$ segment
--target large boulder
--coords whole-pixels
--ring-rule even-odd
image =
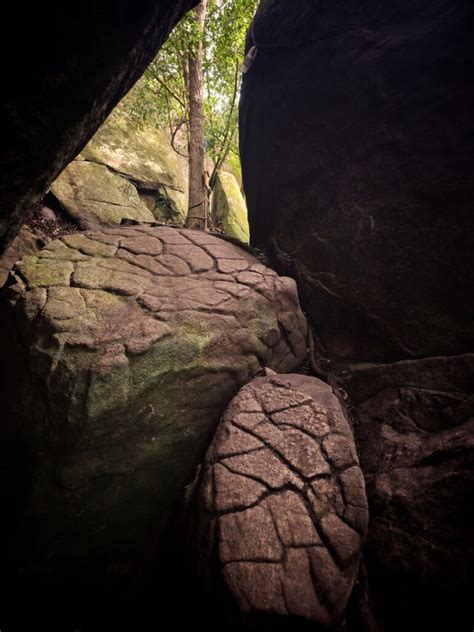
[[[76,161],[71,162],[51,186],[51,192],[67,213],[83,229],[89,229],[119,225],[125,220],[134,220],[140,222],[154,222],[155,218],[146,205],[140,198],[135,187],[124,178],[112,172],[104,165],[86,161]]]
[[[0,134],[2,141],[0,152],[0,254],[15,236],[27,212],[45,193],[50,184],[83,147],[118,102],[137,80],[182,15],[197,4],[197,0],[146,0],[138,3],[132,0],[98,0],[67,6],[49,1],[29,6],[27,13],[23,4],[13,2],[3,20],[2,57],[5,62],[2,72],[2,100],[0,106]],[[20,23],[22,31],[21,53],[12,49],[10,34],[16,31]]]
[[[448,0],[394,0],[381,4],[370,0],[354,3],[261,0],[247,43],[258,46],[258,53],[242,84],[240,137],[244,183],[253,243],[270,245],[275,264],[298,280],[302,302],[331,356],[347,360],[391,361],[416,357],[465,353],[474,350],[474,267],[471,260],[474,247],[472,136],[474,132],[472,112],[474,84],[467,81],[465,70],[474,63],[471,28],[474,6],[470,0],[453,3]]]
[[[226,410],[201,469],[189,502],[190,523],[189,528],[204,584],[216,595],[224,591],[221,603],[230,603],[231,609],[227,613],[230,622],[270,624],[309,622],[331,629],[341,623],[358,573],[361,548],[367,531],[368,515],[364,479],[360,470],[352,432],[343,407],[328,385],[315,378],[301,375],[275,375],[256,379],[241,389]]]
[[[5,296],[1,362],[2,448],[11,463],[2,473],[1,488],[18,509],[17,515],[4,498],[4,528],[13,527],[14,539],[3,541],[23,576],[51,577],[60,582],[67,575],[107,587],[112,578],[133,576],[138,561],[150,556],[177,495],[202,457],[222,412],[239,387],[265,366],[284,372],[294,369],[306,355],[306,321],[301,311],[294,281],[276,275],[248,252],[207,233],[163,227],[126,227],[68,235],[51,243],[37,255],[24,257],[14,268]],[[11,524],[18,515],[18,525]]]
[[[474,495],[474,355],[468,354],[455,358],[433,358],[353,369],[344,382],[350,396],[361,465],[366,478],[370,509],[370,525],[366,556],[376,606],[384,629],[398,631],[409,618],[414,628],[468,629],[472,615],[471,600],[474,560],[472,499]]]
[[[213,190],[211,206],[211,216],[215,227],[227,235],[235,238],[247,244],[250,238],[246,204],[235,176],[231,173],[222,170],[217,173],[215,186]]]
[[[120,107],[111,114],[77,158],[106,166],[122,176],[137,188],[139,194],[157,220],[170,220],[178,224],[184,224],[187,216],[187,192],[188,186],[187,161],[182,159],[171,146],[170,138],[165,132],[150,125],[139,127]]]

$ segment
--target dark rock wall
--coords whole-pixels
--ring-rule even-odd
[[[82,148],[122,96],[132,87],[176,23],[186,11],[196,4],[198,0],[147,0],[140,2],[125,0],[88,1],[61,4],[49,2],[25,6],[21,3],[12,4],[2,23],[2,102],[0,106],[0,134],[2,141],[0,152],[0,253],[15,235],[27,210],[43,195],[51,182]],[[11,42],[11,33],[17,33],[15,44]]]
[[[404,628],[408,611],[413,629],[463,629],[472,617],[470,593],[473,582],[474,543],[473,539],[474,513],[471,500],[474,490],[474,355],[467,354],[451,358],[443,357],[381,365],[354,370],[346,379],[345,386],[351,398],[354,429],[370,502],[370,531],[365,553],[383,629],[394,630]]]
[[[474,306],[472,253],[474,244],[473,197],[473,85],[467,79],[474,60],[471,32],[473,7],[470,1],[425,0],[405,1],[311,3],[300,0],[290,4],[277,0],[263,0],[248,38],[259,45],[257,58],[244,80],[241,104],[241,146],[244,180],[254,244],[269,243],[276,263],[298,280],[302,299],[331,355],[343,359],[390,361],[406,358],[462,353],[474,347]]]
[[[249,32],[248,45],[258,44],[258,55],[243,81],[240,114],[243,172],[253,244],[268,246],[273,265],[297,280],[301,299],[333,369],[347,391],[361,463],[367,485],[370,521],[365,557],[379,622],[385,630],[398,630],[409,622],[416,629],[469,629],[473,559],[472,471],[474,402],[473,398],[474,296],[473,142],[473,86],[469,79],[474,59],[471,31],[474,5],[466,1],[322,2],[263,0]]]

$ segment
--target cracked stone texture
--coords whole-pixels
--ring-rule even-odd
[[[0,258],[0,287],[4,285],[8,277],[9,273],[15,262],[22,258],[25,255],[31,255],[36,253],[47,243],[48,239],[46,236],[33,230],[25,224],[20,230],[14,240]]]
[[[95,578],[132,574],[137,558],[150,550],[177,495],[201,459],[223,411],[237,390],[265,365],[282,372],[294,369],[306,356],[306,321],[301,311],[294,281],[278,276],[246,251],[218,238],[202,232],[164,227],[124,227],[97,232],[75,233],[52,242],[36,256],[27,256],[17,263],[8,284],[5,312],[9,334],[3,339],[2,368],[2,398],[9,413],[2,428],[4,450],[16,454],[9,446],[20,443],[19,454],[11,458],[11,471],[3,485],[26,478],[23,517],[11,548],[25,572],[53,573],[59,578],[66,567],[72,575],[81,572]],[[22,459],[22,448],[33,454]]]
[[[351,399],[355,433],[362,467],[366,479],[371,518],[365,558],[372,581],[372,591],[383,629],[399,631],[409,619],[417,629],[470,629],[472,620],[472,593],[474,561],[474,516],[472,506],[474,489],[474,355],[467,354],[455,357],[439,357],[361,368],[353,367],[344,384]]]
[[[296,617],[327,626],[340,622],[357,576],[361,549],[367,530],[368,514],[364,479],[360,469],[351,428],[341,405],[329,386],[316,378],[299,375],[275,375],[256,379],[241,389],[226,410],[196,480],[188,509],[191,516],[192,545],[203,577],[208,586],[223,584],[236,610],[244,616]]]
[[[469,82],[463,69],[473,66],[472,29],[474,6],[471,0],[412,0],[392,0],[387,3],[364,0],[354,3],[262,0],[247,41],[262,45],[250,70],[244,75],[240,106],[240,143],[244,184],[253,244],[269,246],[276,269],[297,279],[302,304],[332,357],[355,362],[384,362],[474,352],[474,268],[471,257],[474,250],[473,174],[474,82]]]
[[[129,219],[141,222],[155,222],[154,216],[141,199],[135,186],[119,175],[111,171],[107,166],[83,160],[76,160],[69,164],[53,183],[50,190],[66,211],[77,223],[83,230],[120,225],[122,220]]]

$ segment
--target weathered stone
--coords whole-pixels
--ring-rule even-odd
[[[223,410],[237,390],[265,365],[290,371],[305,358],[306,321],[294,298],[294,282],[279,283],[279,278],[263,267],[257,284],[245,285],[237,275],[218,273],[216,252],[248,269],[259,264],[252,255],[223,240],[184,229],[125,227],[68,235],[16,264],[3,305],[6,317],[1,364],[2,416],[2,445],[25,443],[32,455],[26,459],[32,469],[29,489],[11,551],[26,575],[62,577],[66,570],[78,578],[81,568],[95,569],[83,582],[109,575],[133,575],[133,563],[143,555],[150,555],[173,502],[199,462]],[[243,474],[233,474],[222,466],[219,503],[236,505],[261,489]],[[289,310],[293,334],[302,344],[293,347],[280,321]],[[23,468],[24,460],[12,449],[16,468]],[[243,292],[228,292],[230,286]]]
[[[220,230],[225,234],[238,239],[244,243],[248,243],[250,238],[247,214],[247,208],[239,186],[233,174],[223,171],[219,171],[216,178],[216,183],[213,191],[211,205],[211,216],[216,228]]]
[[[232,603],[245,622],[264,615],[281,618],[298,617],[326,626],[334,626],[342,621],[348,600],[357,577],[361,547],[367,531],[368,514],[364,483],[355,452],[353,435],[341,405],[329,386],[313,377],[275,374],[271,377],[257,378],[241,389],[226,410],[201,468],[188,507],[190,537],[201,572],[209,587],[224,586]],[[358,521],[347,519],[347,512],[358,510]],[[324,445],[332,439],[330,456],[325,456]],[[304,418],[304,432],[300,431],[300,412]],[[331,493],[320,493],[324,485]],[[278,424],[274,420],[274,414],[280,414]]]
[[[0,258],[0,287],[3,286],[14,263],[26,255],[32,255],[38,252],[48,241],[44,235],[34,232],[26,225],[20,229],[18,234],[10,246]]]
[[[197,4],[197,0],[147,0],[139,3],[128,0],[100,1],[65,9],[56,3],[48,2],[31,6],[26,20],[24,6],[13,4],[4,22],[5,33],[13,32],[18,24],[22,24],[22,56],[12,55],[10,38],[2,37],[2,58],[9,61],[3,70],[3,97],[0,106],[0,118],[2,145],[0,152],[0,171],[2,178],[0,189],[0,253],[12,241],[23,221],[27,211],[44,196],[50,184],[85,145],[123,95],[127,93],[146,68],[174,26],[187,11]]]
[[[107,119],[77,158],[106,166],[129,181],[137,188],[142,202],[153,215],[156,220],[171,220],[175,223],[184,224],[187,216],[187,164],[183,165],[178,155],[171,146],[169,136],[163,131],[149,125],[139,129],[122,108],[118,108]]]
[[[474,99],[474,86],[460,69],[471,67],[474,61],[470,24],[474,17],[474,5],[468,0],[457,2],[455,8],[450,0],[396,0],[382,4],[369,0],[350,4],[276,0],[261,1],[247,43],[261,45],[251,69],[244,75],[240,108],[240,138],[244,186],[253,243],[268,245],[278,270],[297,279],[303,304],[330,356],[353,361],[385,362],[420,357],[466,353],[474,351],[474,267],[472,263],[474,240],[472,139],[474,124],[470,105]]]
[[[43,205],[40,210],[40,214],[44,220],[49,221],[53,221],[57,220],[57,216],[56,213],[52,209],[45,205]]]
[[[471,615],[470,596],[472,588],[474,561],[472,500],[474,492],[474,355],[469,354],[450,358],[434,358],[354,369],[344,382],[353,404],[354,429],[370,502],[370,525],[366,554],[369,576],[376,578],[371,584],[379,617],[385,629],[398,630],[408,618],[417,626],[441,624],[457,629],[467,628]],[[342,479],[344,494],[357,510],[357,505]],[[345,516],[350,524],[354,524],[359,518],[355,510]]]
[[[146,222],[154,222],[154,216],[141,200],[135,187],[124,178],[111,172],[106,166],[89,162],[75,160],[61,173],[51,186],[51,191],[69,215],[73,217],[81,228],[88,229],[120,225],[122,220],[127,219]]]

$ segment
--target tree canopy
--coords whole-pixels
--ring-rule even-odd
[[[189,79],[189,52],[202,45],[202,56],[204,110],[204,141],[206,151],[219,168],[226,159],[235,166],[238,162],[237,107],[240,85],[239,69],[242,62],[246,32],[256,9],[259,0],[208,0],[203,30],[199,27],[191,12],[180,22],[141,79],[122,105],[138,123],[146,122],[162,127],[168,127],[176,150],[183,155],[187,153],[190,106]]]

